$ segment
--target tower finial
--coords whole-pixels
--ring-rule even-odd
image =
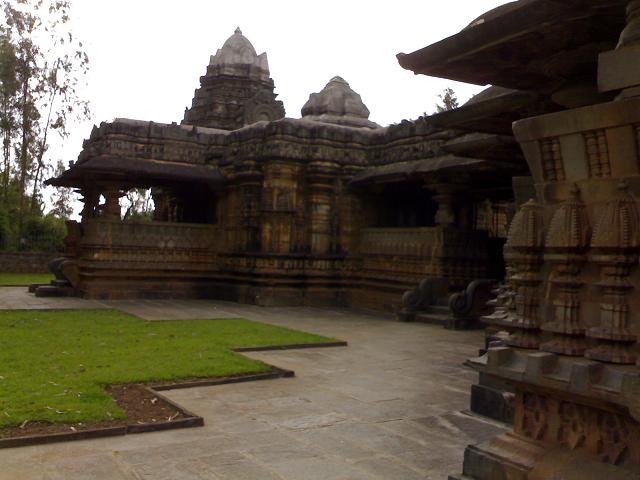
[[[239,26],[235,29],[234,33],[237,34],[242,35],[242,32]]]

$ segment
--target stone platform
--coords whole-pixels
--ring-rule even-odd
[[[350,347],[277,352],[251,353],[253,357],[296,372],[296,378],[166,392],[171,399],[204,417],[206,426],[200,428],[14,449],[0,450],[0,480],[151,479],[256,479],[263,480],[326,479],[446,479],[448,474],[459,472],[465,445],[481,443],[504,431],[499,425],[462,413],[469,405],[469,388],[478,375],[461,364],[475,353],[484,340],[482,331],[452,332],[433,325],[398,323],[389,316],[349,310],[306,308],[267,308],[212,301],[117,301],[101,302],[62,298],[36,299],[21,288],[0,289],[0,308],[118,308],[151,320],[198,318],[242,317],[348,340]]]

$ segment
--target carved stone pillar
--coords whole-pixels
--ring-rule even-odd
[[[454,186],[450,185],[442,184],[427,187],[434,191],[433,200],[438,204],[438,209],[435,215],[435,224],[444,227],[451,227],[456,225],[456,218],[454,206],[455,202],[455,195],[458,189]]]
[[[629,330],[629,313],[628,297],[635,286],[628,280],[632,269],[637,265],[640,242],[640,217],[636,201],[627,191],[627,184],[620,185],[621,193],[618,198],[608,203],[596,226],[592,242],[593,261],[601,265],[601,280],[597,285],[602,291],[604,297],[600,305],[600,326],[588,330],[587,335],[598,342],[597,346],[587,351],[586,358],[620,364],[633,364],[636,360],[631,348],[637,339]]]
[[[126,194],[118,189],[114,188],[110,188],[110,189],[103,191],[102,194],[105,198],[105,203],[103,209],[102,216],[106,219],[121,220],[121,207],[119,201],[120,198]]]
[[[310,247],[312,253],[321,254],[329,253],[332,243],[331,239],[332,225],[334,187],[333,182],[335,168],[329,164],[314,163],[309,166],[307,173],[307,179],[309,191],[310,215],[309,223],[310,227]]]
[[[548,281],[552,286],[553,319],[543,324],[542,329],[553,334],[552,340],[541,345],[541,350],[571,356],[582,356],[587,348],[584,338],[585,329],[581,322],[579,292],[584,284],[579,277],[586,258],[585,254],[590,242],[590,229],[586,207],[579,197],[580,193],[578,187],[574,186],[570,198],[559,207],[552,218],[547,236],[545,251],[545,260],[554,265]]]
[[[96,209],[99,203],[99,192],[94,188],[90,187],[88,188],[84,188],[79,192],[82,196],[81,200],[84,205],[81,214],[82,221],[96,216]]]
[[[515,216],[510,229],[507,242],[505,246],[505,257],[508,263],[515,268],[515,272],[511,279],[516,292],[515,302],[516,310],[513,326],[513,332],[510,336],[508,342],[511,346],[530,349],[537,349],[540,344],[539,290],[542,280],[540,272],[543,262],[543,218],[542,207],[533,200],[524,204]]]

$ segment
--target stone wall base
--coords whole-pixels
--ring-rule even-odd
[[[480,372],[478,384],[472,385],[471,394],[471,402],[470,407],[473,412],[486,417],[508,424],[513,424],[514,418],[514,399],[515,395],[511,386],[490,375]]]
[[[618,466],[599,462],[584,453],[533,441],[512,433],[502,435],[487,443],[475,446],[471,445],[465,450],[463,471],[461,475],[451,475],[448,480],[606,480],[628,480],[640,478],[640,468],[635,466]]]
[[[24,252],[0,252],[0,272],[13,273],[49,273],[48,263],[62,254],[58,253]]]

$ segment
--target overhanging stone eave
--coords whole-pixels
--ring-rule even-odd
[[[538,111],[542,113],[557,111],[561,108],[556,105],[545,96],[535,92],[516,90],[477,102],[470,102],[455,109],[442,112],[430,116],[426,119],[433,127],[442,129],[449,128],[474,132],[491,134],[512,135],[511,125],[513,121],[530,116],[532,111]]]
[[[226,182],[226,177],[217,169],[204,166],[185,163],[146,159],[133,159],[115,156],[97,156],[85,160],[73,166],[57,177],[46,180],[45,184],[50,186],[71,187],[81,186],[88,182],[98,181],[102,183],[112,182],[129,185],[150,186],[157,184],[186,183],[184,182],[204,184],[212,187],[223,186]]]
[[[469,133],[454,139],[442,145],[442,150],[453,155],[472,157],[490,161],[492,160],[504,162],[513,165],[521,165],[526,168],[526,163],[522,151],[514,137],[509,135],[502,135],[478,133]]]
[[[604,33],[600,30],[600,36],[605,35],[614,47],[619,33],[625,22],[625,0],[569,0],[562,2],[551,0],[521,0],[521,5],[485,22],[464,30],[441,41],[409,54],[400,53],[396,56],[402,67],[415,73],[479,85],[491,84],[514,89],[534,89],[540,91],[550,91],[557,85],[558,79],[551,73],[528,68],[529,50],[536,50],[535,58],[551,58],[559,52],[554,42],[532,42],[530,37],[545,39],[545,33],[561,26],[567,30],[566,36],[574,34],[572,28],[581,25],[586,28],[597,18],[600,22],[609,21],[613,26]],[[517,57],[510,60],[504,59],[504,46]],[[603,38],[592,38],[593,43],[601,42]],[[594,69],[598,58],[596,54],[592,61]]]
[[[436,173],[445,172],[452,173],[455,171],[466,170],[470,168],[475,169],[483,164],[488,165],[486,161],[481,159],[453,156],[455,155],[446,155],[436,157],[393,163],[385,165],[368,168],[360,172],[353,177],[349,183],[353,186],[364,186],[370,184],[377,184],[394,183],[410,181],[418,181],[426,175]]]

